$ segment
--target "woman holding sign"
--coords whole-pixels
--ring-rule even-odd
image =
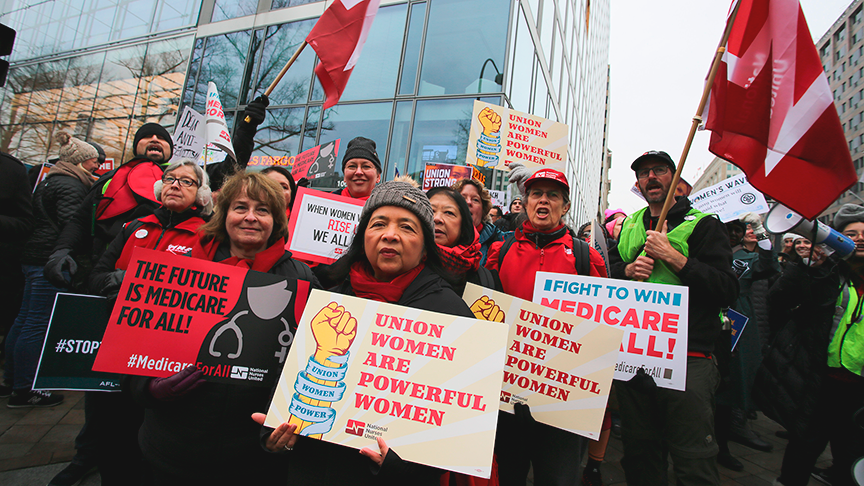
[[[432,209],[426,195],[410,183],[396,180],[379,185],[371,194],[362,211],[357,233],[346,255],[329,267],[334,281],[344,282],[334,290],[343,294],[425,310],[474,318],[469,308],[440,275],[444,272],[436,244]],[[289,449],[291,457],[287,478],[291,485],[321,485],[340,484],[365,485],[391,484],[438,485],[441,470],[404,461],[379,438],[377,451],[366,447],[358,453],[353,449],[302,436],[302,426],[285,423],[273,430],[265,439],[265,447],[272,452]],[[263,422],[265,416],[261,414],[255,419]]]
[[[137,401],[145,406],[145,417],[138,437],[147,472],[146,481],[151,484],[265,484],[284,477],[284,456],[265,453],[259,445],[260,427],[249,418],[253,412],[264,409],[268,405],[270,389],[264,387],[204,382],[202,371],[192,366],[168,378],[129,377],[127,383]],[[260,173],[242,172],[229,177],[222,188],[214,217],[202,228],[190,254],[194,257],[286,277],[289,281],[306,280],[316,289],[319,285],[306,265],[291,258],[291,254],[284,249],[287,230],[284,194],[278,184]],[[304,305],[305,297],[296,296],[296,305]]]
[[[570,208],[569,185],[565,175],[554,169],[541,169],[525,181],[525,208],[528,218],[516,232],[502,243],[496,243],[491,246],[486,267],[499,270],[504,292],[529,301],[533,299],[536,272],[541,271],[606,277],[605,263],[599,253],[581,240],[564,224],[563,219]],[[532,419],[527,406],[516,404],[515,415],[499,414],[496,448],[502,485],[525,485],[530,463],[533,463],[535,484],[578,484],[581,460],[586,449],[587,439],[544,424],[537,423]],[[528,443],[524,442],[526,437],[534,438]],[[525,444],[522,448],[515,444]]]
[[[460,296],[463,292],[467,281],[493,290],[502,291],[501,282],[496,271],[490,270],[480,265],[482,257],[478,233],[474,227],[469,207],[463,197],[453,189],[445,187],[435,187],[426,193],[433,209],[435,230],[435,241],[445,267],[457,280],[454,290]]]

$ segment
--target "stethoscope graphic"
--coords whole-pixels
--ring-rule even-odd
[[[328,166],[331,170],[334,167],[335,157],[332,150],[335,144],[331,143],[326,146],[321,148],[319,152],[319,157],[310,167],[308,171],[309,174],[314,174],[319,172],[319,167],[318,163],[321,157],[327,157],[328,161]]]
[[[269,320],[278,316],[283,312],[290,302],[293,292],[286,289],[287,281],[282,281],[274,284],[262,287],[248,287],[247,292],[247,297],[251,310],[256,317],[263,320]],[[247,309],[238,312],[226,323],[219,327],[210,342],[208,351],[211,356],[218,358],[222,356],[221,352],[215,349],[216,342],[225,332],[232,331],[237,339],[237,351],[227,354],[227,359],[236,359],[242,354],[243,346],[243,333],[235,320],[250,313]],[[288,321],[283,317],[279,317],[285,328],[278,336],[278,341],[283,349],[274,353],[282,364],[287,354],[287,350],[293,341],[294,334],[291,330]]]

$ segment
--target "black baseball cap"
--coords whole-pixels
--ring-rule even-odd
[[[668,164],[674,172],[676,169],[675,163],[672,158],[666,152],[662,151],[647,151],[637,158],[631,165],[631,170],[636,171],[639,164],[643,161],[651,159],[657,159]]]

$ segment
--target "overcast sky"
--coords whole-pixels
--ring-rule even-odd
[[[611,68],[611,121],[608,146],[613,153],[609,202],[611,208],[622,207],[629,213],[644,206],[644,202],[628,191],[636,179],[629,166],[634,159],[647,150],[665,150],[678,163],[714,53],[722,35],[731,0],[611,0],[610,60]],[[813,36],[817,41],[846,9],[852,0],[799,0]],[[714,157],[707,149],[710,131],[697,132],[681,176],[692,184]]]

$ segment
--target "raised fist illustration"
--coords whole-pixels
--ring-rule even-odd
[[[499,131],[502,123],[501,116],[496,113],[493,109],[486,107],[478,114],[478,118],[483,128],[483,134],[490,135]]]
[[[473,303],[470,308],[475,317],[478,319],[495,322],[499,322],[503,323],[505,318],[505,314],[497,304],[491,299],[484,295]]]
[[[342,356],[346,354],[356,336],[357,320],[342,306],[335,302],[331,302],[314,316],[311,321],[312,331],[318,346],[318,351],[315,355],[322,354],[324,358],[334,355]]]

